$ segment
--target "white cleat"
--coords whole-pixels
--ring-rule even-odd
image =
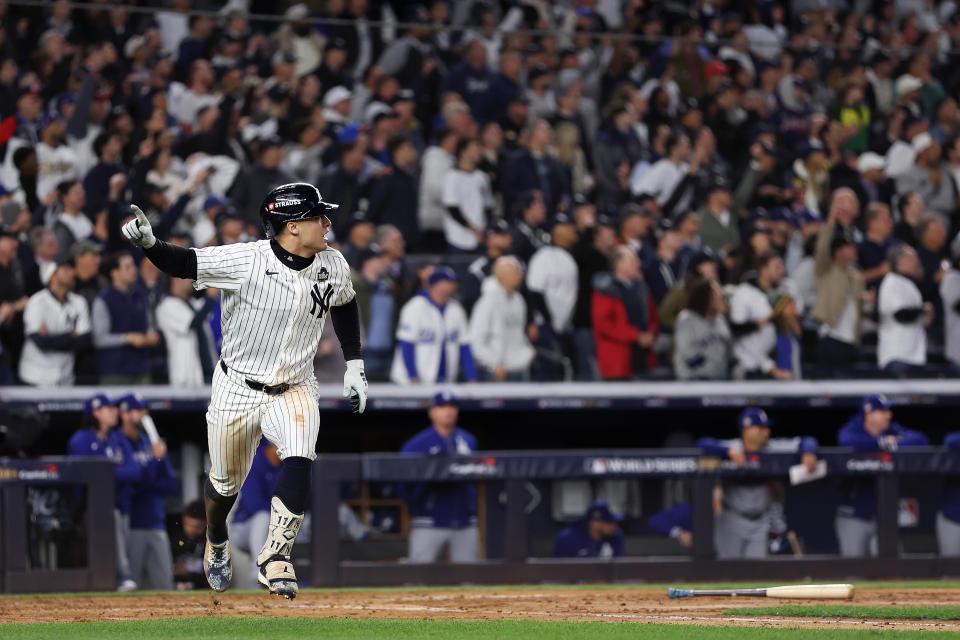
[[[207,539],[205,548],[203,564],[204,573],[210,586],[214,591],[223,592],[229,587],[232,580],[232,565],[229,544],[229,540],[215,545]]]
[[[297,579],[289,556],[275,555],[266,560],[263,564],[259,565],[258,582],[268,588],[271,594],[282,596],[288,599],[294,599],[298,594],[299,589]]]

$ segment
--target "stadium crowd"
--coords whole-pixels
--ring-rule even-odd
[[[948,375],[960,369],[960,241],[957,237],[960,169],[960,14],[954,1],[845,0],[688,4],[628,0],[387,2],[346,0],[290,4],[173,0],[151,11],[121,2],[96,8],[2,6],[0,34],[0,384],[203,384],[216,363],[220,312],[217,292],[168,278],[132,252],[119,233],[132,201],[147,211],[158,237],[187,247],[246,242],[263,237],[258,207],[269,188],[298,179],[316,184],[326,200],[339,203],[331,238],[350,263],[360,302],[369,378],[400,383],[469,380],[682,378],[711,379]],[[336,337],[329,330],[316,359],[319,380],[340,376]]]

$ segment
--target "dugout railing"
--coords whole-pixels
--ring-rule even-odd
[[[899,479],[904,475],[947,477],[960,475],[960,453],[935,447],[887,453],[856,453],[846,449],[822,449],[818,456],[826,462],[828,477],[874,477],[876,482],[878,541],[878,557],[842,558],[833,555],[793,557],[775,556],[759,560],[716,560],[713,539],[713,487],[724,478],[787,478],[789,468],[800,461],[796,454],[763,454],[751,457],[742,469],[727,460],[703,455],[697,450],[635,450],[516,452],[482,452],[469,456],[425,456],[390,454],[320,455],[315,463],[312,505],[314,523],[336,523],[342,485],[360,483],[451,482],[504,483],[504,558],[457,565],[442,563],[426,565],[346,560],[340,557],[340,534],[337,526],[313,527],[311,584],[318,586],[375,586],[417,584],[656,581],[754,580],[784,580],[844,578],[929,578],[960,575],[960,558],[943,558],[933,554],[900,553],[898,518]],[[528,481],[577,478],[687,478],[691,486],[694,546],[687,557],[629,557],[607,560],[530,558],[525,509],[529,498],[525,486]],[[834,511],[824,506],[823,525],[833,527]]]

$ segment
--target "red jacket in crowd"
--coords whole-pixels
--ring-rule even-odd
[[[653,298],[647,293],[648,315],[649,320],[646,329],[630,324],[624,302],[613,290],[607,287],[598,287],[592,294],[591,308],[592,322],[596,346],[597,365],[602,379],[631,379],[635,370],[633,359],[634,348],[637,344],[637,335],[643,331],[650,331],[656,334],[658,330],[657,309]],[[645,351],[647,355],[646,369],[654,369],[657,364],[655,353],[650,349]],[[643,370],[643,362],[635,364],[638,370]]]

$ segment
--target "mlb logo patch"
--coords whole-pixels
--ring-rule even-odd
[[[322,282],[326,281],[329,277],[329,273],[326,267],[321,267],[321,268],[318,274],[318,282]]]

